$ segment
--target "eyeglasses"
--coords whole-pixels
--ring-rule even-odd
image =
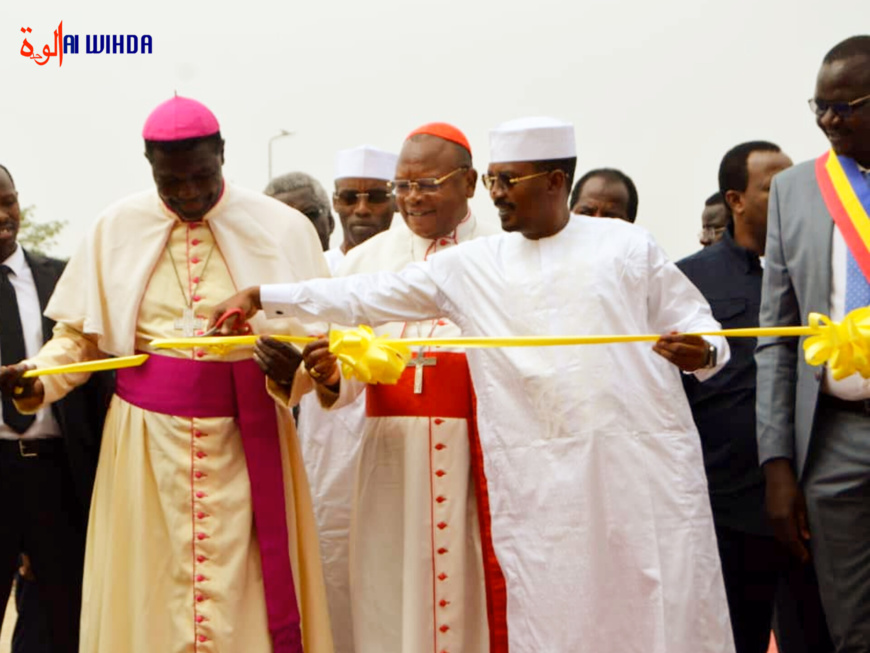
[[[370,204],[383,204],[389,202],[392,198],[392,193],[387,189],[375,189],[364,192],[360,192],[353,190],[336,191],[333,196],[336,202],[346,207],[351,207],[356,206],[361,199],[365,199]]]
[[[509,177],[505,174],[501,173],[494,175],[484,174],[481,178],[483,184],[487,190],[491,190],[499,183],[504,189],[508,190],[512,188],[517,184],[524,181],[550,174],[550,170],[520,177]]]
[[[397,195],[406,195],[410,193],[412,189],[416,189],[421,193],[429,194],[437,192],[443,183],[461,171],[468,170],[468,166],[462,166],[439,178],[424,178],[413,180],[395,180],[390,183],[390,187],[395,190]]]
[[[817,117],[822,117],[829,109],[837,116],[844,118],[850,117],[854,112],[858,108],[870,100],[870,94],[848,102],[830,102],[814,98],[808,100],[809,107]]]

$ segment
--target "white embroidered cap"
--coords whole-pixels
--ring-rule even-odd
[[[526,117],[505,122],[490,131],[490,163],[536,161],[571,158],[576,156],[574,128],[572,124],[550,117]]]
[[[367,145],[363,145],[354,148],[342,150],[336,154],[335,163],[335,179],[348,178],[363,178],[393,181],[398,158],[398,155]]]

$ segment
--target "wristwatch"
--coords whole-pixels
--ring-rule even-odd
[[[707,345],[707,353],[705,361],[706,362],[702,365],[702,369],[710,369],[716,367],[718,358],[718,351],[715,345],[711,343],[705,341]]]

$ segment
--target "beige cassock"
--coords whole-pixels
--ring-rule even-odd
[[[488,650],[488,631],[477,505],[471,476],[468,427],[465,419],[437,419],[437,414],[424,417],[367,417],[361,439],[353,488],[349,557],[351,610],[356,652],[422,653],[427,652],[475,653]],[[401,219],[394,220],[391,228],[351,250],[339,267],[336,276],[368,272],[400,270],[411,262],[432,258],[457,244],[498,231],[469,214],[450,236],[433,240],[417,237]],[[410,338],[459,336],[458,327],[444,318],[419,322],[388,324],[377,329],[377,333]],[[359,402],[363,384],[343,381],[340,403]],[[427,389],[426,380],[434,368],[423,368],[423,391]]]
[[[114,396],[107,416],[92,502],[85,563],[81,641],[81,653],[153,653],[271,651],[260,556],[251,505],[251,489],[239,429],[233,417],[189,418],[149,412]],[[167,210],[154,191],[137,194],[109,208],[98,220],[59,282],[46,313],[58,321],[54,337],[33,361],[40,367],[151,350],[151,339],[181,336],[176,324],[190,296],[196,317],[207,319],[215,305],[240,289],[268,278],[300,280],[328,274],[310,221],[279,202],[227,184],[222,198],[201,223],[183,223]],[[306,653],[330,653],[332,645],[312,506],[292,418],[287,410],[277,406],[290,556]],[[45,376],[46,402],[55,400],[86,379],[86,375]],[[205,361],[218,360],[214,354],[199,350],[160,350],[161,355]],[[301,333],[311,330],[290,320],[269,323],[269,329]],[[250,357],[250,351],[236,351],[223,360]],[[306,391],[307,378],[301,375],[296,391]],[[254,331],[263,332],[264,320],[253,320]]]

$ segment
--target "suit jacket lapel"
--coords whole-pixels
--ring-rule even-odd
[[[55,272],[51,268],[48,263],[43,257],[28,253],[25,249],[24,254],[33,275],[41,310],[43,311],[42,319],[43,341],[47,342],[51,337],[55,322],[44,315],[44,312],[57,280]]]

